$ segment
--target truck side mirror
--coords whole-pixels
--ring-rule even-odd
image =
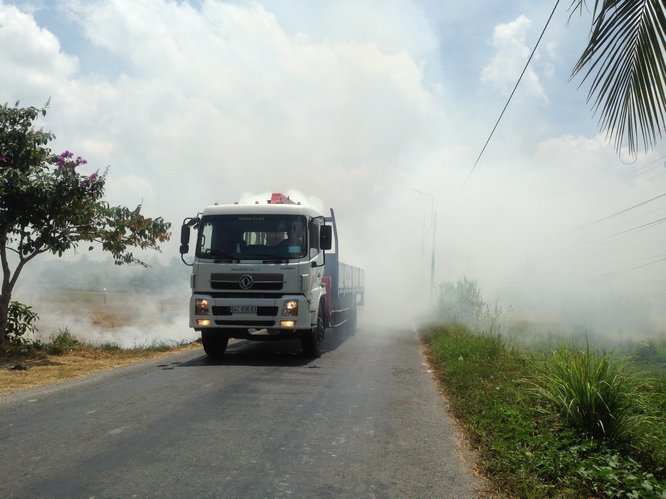
[[[186,254],[189,252],[190,229],[190,225],[184,224],[181,228],[181,238],[180,253],[181,255]]]
[[[320,249],[325,250],[330,250],[332,246],[332,227],[327,225],[323,225],[320,229]]]

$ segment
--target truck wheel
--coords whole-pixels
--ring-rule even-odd
[[[309,357],[317,358],[321,355],[320,346],[321,341],[323,340],[325,327],[323,307],[320,307],[318,315],[317,325],[304,333],[301,339],[302,347],[304,354]]]
[[[222,332],[215,330],[205,330],[201,332],[202,336],[202,342],[205,353],[210,357],[220,357],[224,355],[227,347],[229,338]]]

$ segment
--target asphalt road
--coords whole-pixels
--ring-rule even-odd
[[[201,351],[191,351],[154,362],[113,371],[81,381],[0,398],[0,497],[333,497],[406,497],[411,498],[480,497],[484,486],[471,472],[471,463],[463,459],[445,405],[424,362],[415,333],[409,331],[360,329],[356,337],[344,338],[328,336],[322,357],[312,362],[302,357],[297,343],[233,343],[224,360],[210,363]]]

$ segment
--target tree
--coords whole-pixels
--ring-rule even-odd
[[[594,0],[592,31],[588,44],[574,68],[572,76],[583,74],[583,81],[592,78],[587,101],[593,101],[593,112],[599,115],[600,126],[614,142],[617,152],[626,141],[630,155],[634,154],[641,141],[646,151],[654,146],[662,134],[666,104],[666,66],[664,54],[666,47],[666,11],[663,0]],[[587,0],[572,0],[571,12],[580,11],[587,5]]]
[[[39,254],[49,252],[58,256],[84,242],[89,243],[89,250],[98,245],[111,254],[116,264],[135,263],[146,265],[129,250],[135,248],[159,250],[159,243],[168,241],[170,224],[160,217],[153,219],[141,215],[141,204],[133,210],[122,206],[112,206],[102,200],[107,172],[96,171],[88,175],[80,173],[88,161],[68,151],[55,155],[47,146],[54,138],[54,134],[34,128],[39,115],[46,115],[46,108],[20,107],[18,103],[14,106],[0,105],[0,259],[3,277],[0,298],[0,343],[7,342],[6,327],[12,292],[25,265]]]

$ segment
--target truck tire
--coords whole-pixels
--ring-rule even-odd
[[[201,331],[202,337],[202,342],[205,353],[212,358],[223,356],[227,347],[229,339],[227,335],[218,330],[211,329],[213,330],[205,330]]]
[[[303,353],[308,357],[317,358],[321,355],[320,346],[321,341],[323,340],[325,327],[324,311],[324,307],[320,305],[318,314],[317,325],[304,333],[301,339]]]

